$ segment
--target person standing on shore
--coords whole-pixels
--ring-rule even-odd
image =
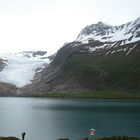
[[[25,136],[26,133],[24,131],[22,134],[22,140],[24,140]]]

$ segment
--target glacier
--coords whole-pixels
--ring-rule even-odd
[[[37,69],[40,68],[41,68],[45,65],[49,64],[49,62],[50,62],[48,58],[42,59],[39,57],[32,57],[28,58],[23,56],[24,55],[18,54],[14,54],[10,53],[8,54],[0,54],[0,58],[1,58],[8,61],[7,64],[7,65],[0,73],[0,81],[3,82],[9,83],[15,85],[19,88],[31,83],[33,79]]]

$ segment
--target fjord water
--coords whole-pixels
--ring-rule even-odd
[[[77,140],[83,137],[88,137],[90,128],[95,128],[97,133],[96,136],[104,136],[121,135],[136,136],[140,136],[140,102],[136,101],[99,100],[85,100],[71,99],[67,100],[61,99],[54,99],[32,98],[0,98],[0,136],[11,136],[9,135],[15,136],[21,138],[21,134],[24,130],[26,133],[25,140],[55,140],[59,138],[63,138],[67,137],[73,140]]]

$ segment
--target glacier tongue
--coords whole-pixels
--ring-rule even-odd
[[[37,68],[41,68],[44,64],[48,64],[49,62],[49,60],[47,59],[39,59],[38,57],[36,58],[27,58],[22,56],[11,54],[0,54],[0,58],[7,60],[8,60],[8,64],[0,73],[0,81],[3,82],[10,83],[16,85],[18,87],[22,87],[26,85],[31,83],[34,77]]]

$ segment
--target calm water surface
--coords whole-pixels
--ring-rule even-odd
[[[53,99],[31,98],[0,98],[0,136],[7,136],[12,135],[20,138],[23,131],[27,132],[26,133],[25,140],[55,140],[61,138],[67,137],[73,140],[78,140],[83,137],[87,137],[91,128],[95,128],[97,132],[96,136],[102,136],[123,135],[136,136],[140,136],[140,102],[107,100],[73,100]]]

